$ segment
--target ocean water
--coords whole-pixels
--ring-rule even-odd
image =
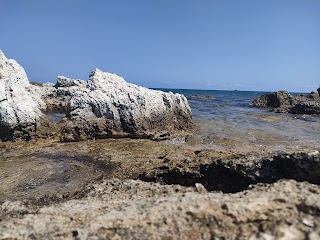
[[[192,111],[193,116],[193,120],[196,126],[189,144],[198,144],[218,150],[225,151],[249,152],[252,151],[281,151],[313,149],[320,149],[320,116],[297,115],[282,113],[274,113],[268,108],[254,107],[249,104],[256,98],[267,92],[239,91],[197,90],[171,89],[160,89],[163,91],[169,91],[182,94],[186,96]],[[205,95],[210,95],[214,99],[187,98],[194,94]]]

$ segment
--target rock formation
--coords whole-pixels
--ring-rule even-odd
[[[211,95],[205,95],[199,94],[196,94],[192,95],[186,97],[189,99],[213,99],[215,98]]]
[[[277,92],[263,95],[255,99],[251,104],[254,106],[264,106],[271,107],[276,112],[287,112],[297,114],[320,114],[320,101],[319,103],[320,97],[318,93],[312,92],[309,94],[304,95],[304,94],[291,95],[286,91],[279,91]]]
[[[186,130],[191,129],[191,111],[186,98],[182,95],[152,90],[127,83],[124,79],[114,74],[105,73],[97,69],[91,73],[89,82],[59,76],[55,85],[48,83],[31,85],[23,68],[15,60],[8,60],[0,51],[0,140],[10,140],[17,138],[30,139],[34,136],[39,135],[39,128],[43,126],[57,128],[54,132],[49,130],[47,134],[61,135],[62,141],[76,141],[88,139],[103,138],[113,136],[123,136],[159,139],[166,138],[172,134]],[[58,124],[54,124],[49,122],[44,112],[63,112],[68,117]]]
[[[86,86],[86,81],[81,80],[77,79],[72,79],[61,76],[57,76],[57,82],[55,85],[50,83],[46,83],[41,86],[42,87],[34,86],[33,87],[38,94],[40,94],[43,100],[46,104],[46,112],[62,112],[67,113],[71,98],[77,91]]]
[[[65,141],[71,141],[87,139],[104,138],[110,136],[124,136],[149,138],[158,139],[165,138],[178,131],[190,129],[191,125],[191,111],[186,98],[182,95],[152,90],[128,83],[122,78],[114,74],[105,73],[97,69],[90,74],[90,78],[87,83],[86,88],[82,88],[74,94],[70,102],[69,121],[64,128],[62,138]]]
[[[37,94],[33,94],[33,88],[30,84],[24,70],[15,60],[6,58],[4,54],[0,50],[0,140],[11,140],[15,138],[22,138],[27,140],[30,139],[32,134],[41,128],[42,123],[45,121],[45,117],[41,111],[46,108],[45,104]]]

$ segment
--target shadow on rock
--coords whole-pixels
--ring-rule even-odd
[[[160,173],[153,173],[147,172],[140,175],[138,179],[145,181],[160,182],[166,184],[177,184],[185,186],[195,186],[196,183],[200,183],[209,191],[221,191],[227,193],[236,193],[248,189],[251,185],[261,183],[273,183],[281,179],[293,179],[300,182],[306,181],[318,185],[320,184],[320,157],[319,153],[311,154],[299,153],[293,154],[282,154],[266,158],[258,158],[249,163],[242,156],[235,159],[219,160],[209,164],[201,164],[198,168],[185,170],[176,168],[171,170],[163,168],[158,169]]]

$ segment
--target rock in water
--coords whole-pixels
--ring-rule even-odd
[[[69,121],[66,125],[62,133],[62,140],[67,141],[77,141],[87,139],[104,138],[110,136],[125,136],[143,138],[162,139],[180,131],[190,129],[192,125],[192,117],[190,108],[186,99],[183,95],[163,92],[149,89],[128,83],[122,78],[114,74],[106,73],[97,69],[90,73],[90,77],[86,87],[81,89],[71,98],[70,105]]]
[[[15,60],[6,58],[2,51],[0,51],[0,140],[11,140],[15,138],[22,138],[28,140],[41,124],[41,123],[45,117],[40,110],[45,108],[45,104],[37,94],[33,94],[32,87],[29,82],[26,74],[24,70]]]
[[[320,115],[320,101],[319,103],[320,98],[318,94],[312,91],[310,94],[303,94],[291,95],[286,91],[278,91],[278,92],[267,94],[262,95],[262,96],[255,99],[251,104],[254,106],[263,106],[272,107],[275,112],[286,112],[296,114],[313,114]]]
[[[279,91],[277,92],[263,95],[260,97],[255,99],[252,103],[252,105],[257,106],[268,106],[274,108],[280,108],[278,107],[285,108],[290,108],[293,104],[294,101],[291,95],[286,91]]]

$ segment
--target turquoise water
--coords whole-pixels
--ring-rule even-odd
[[[242,150],[245,152],[253,150],[279,151],[296,150],[300,150],[308,148],[313,149],[318,149],[320,145],[320,116],[296,115],[271,112],[269,108],[259,108],[250,106],[249,102],[267,92],[237,91],[199,90],[169,89],[160,89],[163,91],[170,91],[176,93],[184,94],[187,98],[192,111],[194,121],[197,127],[192,136],[201,144],[215,147],[221,150],[228,150],[236,149],[237,151]],[[188,96],[196,94],[213,96],[213,99],[204,99],[188,98]]]

